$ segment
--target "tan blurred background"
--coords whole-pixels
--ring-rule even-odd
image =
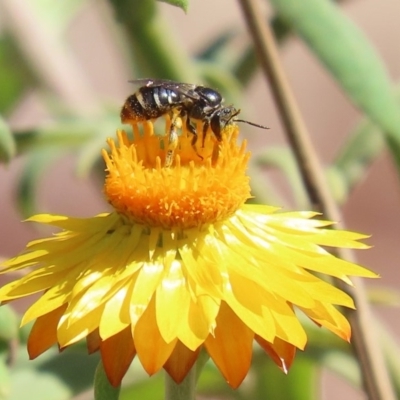
[[[400,269],[398,263],[400,256],[400,203],[399,180],[386,151],[371,169],[365,180],[355,191],[343,210],[344,220],[349,229],[371,234],[370,243],[374,246],[371,250],[357,253],[359,262],[382,275],[381,281],[367,282],[368,287],[386,286],[396,290],[400,285]],[[302,43],[292,38],[282,49],[282,60],[313,141],[318,150],[322,163],[329,163],[334,157],[346,135],[353,129],[361,116],[344,96],[341,91]],[[90,84],[97,96],[122,104],[132,89],[126,81],[133,78],[105,32],[105,25],[110,21],[105,21],[99,10],[107,8],[107,3],[90,0],[70,27],[68,37]],[[39,212],[59,213],[74,216],[90,216],[108,209],[94,181],[77,179],[74,168],[75,155],[71,154],[61,159],[42,179],[38,193]],[[246,30],[236,2],[229,0],[192,0],[187,16],[181,10],[160,3],[160,7],[178,41],[190,54],[199,49],[219,31],[231,25],[239,26],[245,36]],[[393,80],[397,81],[400,74],[400,49],[399,45],[400,29],[400,3],[392,0],[355,0],[345,2],[342,9],[365,33],[382,57]],[[23,159],[16,159],[8,167],[0,166],[0,257],[9,257],[23,249],[28,241],[41,235],[31,224],[23,224],[14,204],[14,184],[20,173]],[[254,150],[256,144],[269,145],[284,144],[284,135],[266,83],[259,72],[249,91],[243,94],[242,108],[249,119],[270,126],[267,132],[247,127],[242,128]],[[32,92],[18,108],[11,119],[14,126],[29,126],[47,118],[46,112]],[[338,385],[338,377],[324,376],[324,400],[345,399],[365,399],[362,395],[344,385]],[[400,336],[399,309],[378,306],[374,310]]]

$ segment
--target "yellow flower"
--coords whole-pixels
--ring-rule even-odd
[[[90,353],[99,349],[109,381],[115,386],[120,383],[133,358],[137,355],[146,371],[151,375],[164,367],[176,382],[182,381],[204,347],[231,387],[238,387],[250,369],[252,345],[255,339],[282,370],[287,371],[293,360],[296,348],[304,349],[307,337],[295,313],[301,311],[311,319],[346,340],[350,340],[350,326],[335,306],[353,307],[353,301],[348,295],[321,279],[319,273],[334,276],[350,284],[349,276],[376,277],[374,273],[352,263],[341,260],[330,254],[324,247],[367,248],[359,240],[367,237],[360,234],[329,229],[331,222],[313,218],[315,212],[280,212],[272,206],[243,204],[250,196],[249,179],[245,173],[249,156],[245,143],[237,145],[238,129],[233,125],[225,129],[220,143],[210,133],[197,141],[197,150],[193,149],[191,136],[184,129],[172,158],[172,165],[165,167],[169,145],[166,138],[155,136],[151,122],[142,126],[133,125],[133,139],[119,131],[117,144],[109,138],[110,153],[102,152],[108,169],[104,193],[115,211],[85,219],[48,215],[37,215],[30,220],[62,229],[54,236],[29,243],[25,252],[5,263],[4,273],[28,268],[27,275],[0,288],[0,301],[6,302],[40,292],[42,296],[26,311],[21,324],[35,320],[28,342],[29,357],[35,358],[55,343],[62,349],[86,337]]]

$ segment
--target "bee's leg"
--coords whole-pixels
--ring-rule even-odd
[[[188,131],[193,134],[193,137],[191,142],[192,146],[196,146],[195,145],[197,141],[197,132],[195,127],[193,126],[189,117],[186,117],[186,127],[187,131]]]
[[[206,118],[203,122],[203,130],[202,145],[203,149],[205,145],[205,140],[208,128],[209,128],[209,124],[210,125],[208,120]]]
[[[168,144],[166,157],[165,161],[165,165],[166,167],[170,167],[172,165],[174,153],[178,145],[178,138],[177,129],[180,129],[182,126],[182,121],[178,113],[174,113],[171,119],[171,122],[169,130],[168,139]]]
[[[198,137],[196,129],[192,124],[189,117],[187,117],[186,120],[186,126],[187,130],[193,134],[193,139],[192,137],[191,143],[192,147],[196,154],[199,158],[203,159],[203,158],[198,152],[196,144],[198,139]]]

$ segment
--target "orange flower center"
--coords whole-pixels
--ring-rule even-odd
[[[232,215],[250,196],[249,178],[245,174],[249,157],[244,141],[240,147],[237,143],[238,131],[237,125],[229,125],[222,133],[222,141],[218,142],[210,130],[206,134],[203,141],[202,133],[198,135],[197,142],[193,146],[193,135],[183,127],[181,134],[176,136],[173,145],[167,135],[161,136],[154,134],[154,126],[150,121],[140,125],[133,124],[133,140],[123,131],[117,131],[118,139],[116,144],[113,139],[107,139],[111,150],[108,154],[104,149],[103,154],[108,172],[105,183],[105,193],[112,206],[130,221],[152,227],[160,227],[166,229],[200,227],[205,224],[213,223],[224,220]],[[202,124],[198,123],[197,132],[202,132]]]

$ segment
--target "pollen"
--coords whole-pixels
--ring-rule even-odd
[[[209,129],[203,137],[200,133],[195,141],[192,133],[188,132],[183,123],[180,135],[174,133],[173,144],[167,134],[157,135],[153,123],[146,120],[143,124],[132,124],[133,139],[124,131],[117,131],[117,141],[108,138],[109,152],[103,150],[103,157],[106,163],[107,173],[104,190],[110,204],[122,215],[130,221],[152,227],[167,229],[201,227],[208,224],[225,220],[234,214],[250,196],[249,178],[245,174],[250,154],[246,149],[246,141],[238,145],[238,127],[233,124],[226,127],[221,134],[222,140],[218,141]],[[203,124],[197,123],[197,132],[203,132]],[[168,121],[165,132],[169,132]]]

